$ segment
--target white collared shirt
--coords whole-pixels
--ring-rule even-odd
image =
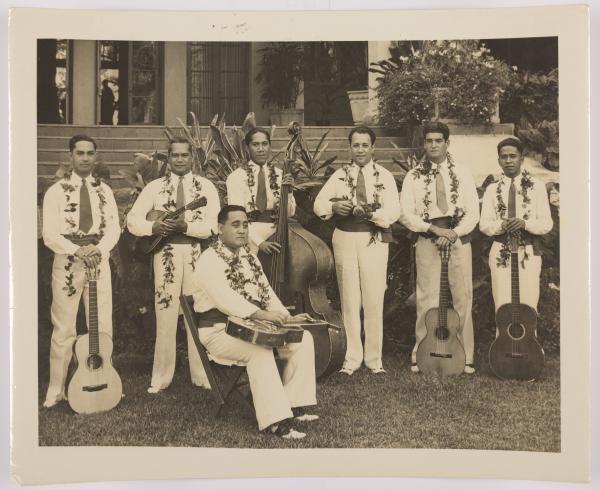
[[[527,196],[530,200],[523,208],[522,183],[522,172],[514,180],[516,191],[516,217],[523,219],[526,213],[525,230],[536,235],[542,235],[551,231],[553,225],[546,188],[541,182],[532,176],[529,177],[533,184],[532,188],[527,189]],[[484,194],[479,228],[485,235],[492,236],[502,234],[502,217],[499,211],[497,193],[498,185],[502,182],[501,194],[504,206],[508,206],[508,198],[512,179],[503,174],[499,181],[489,185]],[[508,216],[507,209],[504,215],[505,220]]]
[[[187,224],[187,235],[198,238],[207,238],[217,231],[217,216],[220,209],[220,202],[218,193],[214,185],[206,178],[188,172],[183,177],[184,201],[186,205],[198,197],[206,197],[207,202],[206,206],[191,210],[185,211],[184,218]],[[131,233],[137,236],[152,236],[152,228],[154,221],[145,219],[150,210],[172,211],[174,208],[165,208],[168,201],[176,202],[179,176],[173,173],[169,175],[152,181],[144,187],[127,216],[127,226]]]
[[[43,202],[43,218],[42,233],[45,244],[56,254],[73,254],[81,247],[62,236],[78,233],[80,206],[80,191],[83,179],[73,171],[68,179],[61,179],[52,185],[46,192]],[[85,180],[89,192],[93,223],[89,231],[85,234],[99,234],[101,221],[100,194],[104,196],[105,203],[103,212],[106,225],[103,231],[103,236],[97,246],[103,257],[107,258],[120,237],[120,230],[118,210],[111,188],[101,181],[97,186],[95,178],[88,176]],[[75,223],[75,228],[68,222]]]
[[[425,221],[425,212],[428,211],[430,220],[436,218],[447,216],[453,216],[456,207],[462,208],[465,214],[454,230],[459,237],[469,234],[475,227],[479,220],[479,200],[475,184],[471,175],[467,169],[454,163],[453,171],[458,181],[457,196],[457,204],[451,203],[452,185],[452,180],[449,172],[447,159],[439,164],[439,171],[444,180],[448,209],[446,213],[442,213],[437,206],[436,180],[433,174],[430,183],[426,185],[426,177],[419,172],[419,167],[409,171],[404,179],[400,197],[401,213],[400,220],[402,224],[412,231],[422,233],[427,232],[431,224]],[[429,206],[425,206],[425,197],[429,191]],[[437,168],[432,164],[432,173]]]
[[[232,288],[227,278],[226,272],[229,266],[216,252],[213,248],[209,247],[199,258],[196,269],[197,273],[193,274],[194,308],[196,312],[205,312],[214,308],[229,316],[236,316],[242,318],[247,318],[260,309]],[[259,301],[258,286],[253,279],[253,271],[246,257],[246,252],[243,248],[239,250],[243,273],[248,280],[244,288],[253,299]],[[279,311],[285,314],[289,313],[269,285],[269,300],[268,311]],[[223,246],[223,250],[227,257],[233,256],[233,252]],[[262,279],[268,283],[266,276],[262,273]],[[254,260],[260,264],[255,255]]]
[[[258,175],[261,167],[252,161],[248,161],[248,165],[252,170],[254,177],[254,182],[251,190],[248,184],[248,177],[245,169],[240,167],[229,175],[226,181],[228,204],[237,205],[244,207],[248,213],[255,210],[251,206],[252,201],[256,206],[256,198],[258,190]],[[249,228],[249,240],[257,246],[267,239],[275,230],[275,223],[268,227],[266,223],[259,223],[251,222]],[[275,201],[273,191],[270,187],[269,177],[270,171],[265,165],[264,171],[266,192],[267,198],[267,209],[274,209]],[[295,214],[296,204],[293,194],[291,192],[288,197],[288,216],[292,216]],[[281,190],[282,170],[277,167],[274,167],[277,177],[277,184]]]
[[[380,192],[380,201],[381,207],[374,212],[371,221],[376,225],[385,229],[400,218],[400,207],[398,193],[394,177],[389,171],[372,160],[362,167],[365,182],[367,201],[370,204],[374,203],[375,186],[377,179],[375,175],[375,168],[379,173],[379,184],[383,186]],[[332,203],[331,199],[336,198],[352,197],[353,204],[357,205],[356,193],[352,193],[346,182],[346,171],[341,168],[334,172],[318,194],[314,204],[314,211],[321,219],[328,220],[333,216]],[[348,167],[355,186],[361,166],[354,163]]]

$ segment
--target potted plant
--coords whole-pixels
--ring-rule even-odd
[[[507,64],[492,57],[489,50],[477,40],[448,41],[425,41],[420,48],[411,47],[407,55],[377,63],[371,65],[371,71],[381,75],[378,79],[379,84],[377,88],[380,120],[384,126],[396,127],[403,122],[408,122],[414,125],[420,124],[424,121],[437,119],[464,124],[491,124],[498,118],[498,95],[503,93],[510,83],[511,71]]]
[[[298,98],[303,77],[304,61],[304,49],[301,43],[295,42],[273,42],[258,50],[262,57],[260,64],[260,70],[256,77],[256,81],[261,84],[261,98],[264,107],[271,107],[271,124],[279,126],[287,126],[289,122],[296,121],[303,125],[303,109],[296,108]]]

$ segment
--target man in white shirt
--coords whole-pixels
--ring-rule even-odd
[[[307,318],[305,313],[291,317],[270,286],[257,258],[247,247],[249,222],[244,206],[227,205],[218,214],[219,238],[200,257],[198,271],[195,275],[194,309],[199,313],[199,339],[214,359],[223,364],[237,363],[246,366],[259,430],[266,430],[286,439],[302,439],[306,434],[295,429],[291,423],[298,421],[309,422],[318,419],[317,415],[305,413],[303,407],[316,405],[316,389],[314,347],[310,332],[304,331],[302,341],[278,349],[279,357],[286,361],[281,378],[275,361],[272,348],[253,344],[228,335],[225,331],[227,316],[264,320],[279,324],[290,320],[301,321]]]
[[[520,245],[518,250],[519,262],[520,302],[529,305],[537,311],[539,296],[539,285],[542,261],[536,238],[551,231],[553,224],[545,186],[528,171],[522,168],[523,160],[523,150],[521,141],[514,137],[502,140],[497,146],[500,166],[503,172],[498,182],[489,185],[484,195],[479,227],[482,232],[494,238],[489,257],[489,265],[491,273],[492,291],[496,310],[503,305],[511,302],[511,277],[509,235],[516,232],[520,233]]]
[[[176,138],[169,143],[169,170],[165,176],[149,183],[142,191],[127,216],[127,225],[131,233],[137,236],[159,235],[166,237],[166,244],[154,253],[153,260],[155,293],[156,337],[152,377],[148,392],[155,394],[169,386],[174,375],[176,356],[176,331],[179,312],[179,294],[191,294],[193,272],[198,266],[201,250],[199,239],[209,238],[216,230],[217,216],[220,206],[218,193],[211,181],[192,173],[192,160],[189,142],[184,138]],[[201,361],[189,332],[187,336],[188,356],[192,383],[197,386],[209,386]],[[194,201],[205,201],[204,205],[191,210],[187,210],[178,219],[148,218],[148,213],[154,210],[170,212],[192,203]]]
[[[117,206],[111,188],[91,175],[96,161],[96,142],[87,135],[75,135],[69,141],[70,160],[72,167],[63,177],[49,188],[44,196],[42,233],[44,242],[54,253],[52,277],[52,294],[51,319],[53,326],[50,354],[50,380],[43,407],[51,407],[65,398],[65,382],[68,368],[72,355],[72,346],[76,336],[76,317],[82,293],[87,312],[89,303],[86,268],[98,268],[97,288],[98,330],[112,336],[112,294],[109,255],[119,238],[120,230]]]
[[[321,219],[328,220],[335,217],[335,230],[332,238],[337,278],[341,299],[343,321],[347,338],[347,351],[341,372],[351,376],[364,363],[374,374],[385,373],[382,362],[383,324],[383,308],[384,294],[387,286],[386,275],[391,232],[390,227],[398,218],[400,213],[398,194],[395,180],[392,174],[373,160],[376,136],[369,127],[356,127],[349,132],[351,163],[334,172],[318,194],[314,206],[314,211]],[[365,346],[363,352],[360,315],[361,305],[364,311]]]
[[[256,254],[259,250],[267,254],[278,253],[280,249],[280,244],[267,240],[275,231],[274,215],[279,206],[282,185],[293,185],[294,181],[292,175],[287,175],[282,180],[282,170],[274,166],[271,162],[271,145],[269,132],[261,128],[254,128],[245,135],[245,143],[249,149],[250,159],[246,165],[237,169],[230,174],[226,181],[228,205],[239,205],[245,208],[250,218],[249,241],[250,250]],[[294,216],[296,203],[290,186],[288,204],[288,216]]]
[[[455,162],[447,151],[450,143],[448,126],[439,122],[425,124],[423,131],[426,157],[417,167],[408,172],[404,180],[400,198],[401,210],[400,221],[410,230],[420,234],[416,244],[417,287],[416,296],[417,304],[416,341],[412,354],[411,371],[420,372],[416,362],[416,354],[419,343],[426,337],[425,315],[428,310],[439,306],[439,299],[441,264],[440,249],[444,248],[450,251],[448,269],[449,285],[454,307],[460,318],[460,338],[464,346],[466,357],[465,373],[472,374],[475,370],[473,366],[474,344],[472,313],[472,258],[470,236],[479,219],[479,201],[475,185],[469,171]]]

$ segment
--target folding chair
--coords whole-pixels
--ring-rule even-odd
[[[211,389],[211,393],[216,404],[213,414],[215,417],[219,417],[221,410],[227,402],[233,399],[237,399],[241,404],[254,411],[253,403],[239,389],[248,385],[248,381],[241,378],[245,371],[245,366],[220,364],[214,360],[210,359],[207,351],[200,341],[198,333],[198,328],[193,307],[193,296],[180,295],[180,304],[183,312],[185,323],[191,334],[207,376]]]

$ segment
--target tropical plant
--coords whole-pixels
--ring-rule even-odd
[[[559,171],[559,127],[558,120],[548,121],[544,121],[534,126],[527,126],[523,129],[517,130],[517,135],[522,142],[526,154],[541,155],[541,164],[550,170]]]
[[[322,136],[313,152],[312,153],[301,136],[294,147],[295,160],[292,165],[292,172],[296,180],[295,188],[301,191],[308,190],[315,187],[322,187],[327,177],[333,171],[331,164],[337,159],[337,155],[329,158],[321,163],[321,157],[329,145],[325,141],[330,131],[326,131]],[[318,173],[324,170],[324,174],[320,175]]]
[[[258,83],[262,84],[261,91],[261,99],[264,106],[272,106],[278,109],[286,109],[295,108],[297,99],[300,92],[300,87],[303,76],[305,55],[302,43],[296,42],[272,42],[259,50],[262,56],[260,63],[260,70],[255,79]]]
[[[477,40],[464,40],[454,41],[424,41],[421,50],[410,44],[410,54],[378,62],[371,66],[371,71],[379,74],[377,91],[379,100],[379,112],[381,123],[386,126],[396,127],[405,122],[419,124],[434,117],[436,106],[441,107],[444,117],[457,120],[462,123],[489,123],[495,111],[497,96],[505,90],[509,83],[511,71],[507,64],[492,57],[489,50]]]

